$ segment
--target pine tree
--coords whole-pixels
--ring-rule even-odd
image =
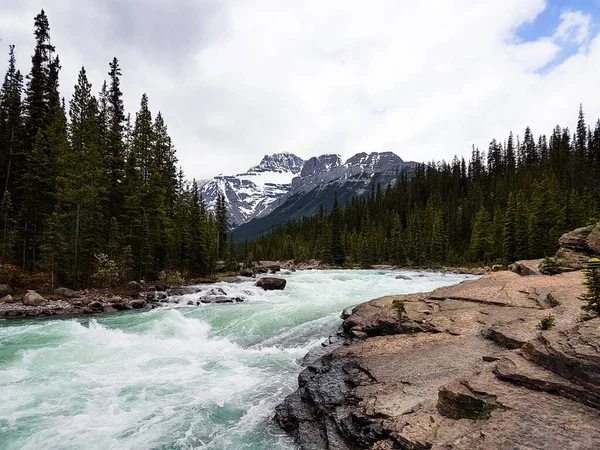
[[[124,141],[125,112],[122,98],[123,94],[120,87],[120,78],[122,74],[116,56],[109,65],[110,70],[108,74],[110,79],[108,89],[103,85],[101,100],[101,112],[106,113],[106,132],[104,140],[104,157],[106,161],[106,170],[108,198],[106,207],[108,218],[117,217],[121,212],[124,200],[124,194],[122,187],[125,175],[125,153],[126,147]],[[104,112],[103,102],[106,102],[106,111]]]
[[[522,197],[521,198],[517,197],[516,202],[515,234],[515,245],[516,243],[515,259],[518,260],[529,258],[529,222],[527,210]]]
[[[503,252],[506,264],[516,261],[517,247],[516,226],[517,228],[516,202],[512,191],[509,196],[505,214],[504,222],[503,245]]]
[[[12,259],[12,248],[14,244],[14,228],[13,207],[10,193],[5,190],[0,205],[0,211],[2,223],[2,250],[0,263],[5,264]]]
[[[22,118],[22,104],[21,99],[23,87],[23,78],[20,72],[16,69],[15,46],[11,45],[9,48],[9,65],[2,85],[0,91],[0,185],[5,191],[13,189],[14,183],[11,175],[14,169],[15,158],[22,152],[21,144],[23,119]]]
[[[223,259],[225,251],[227,247],[228,231],[228,220],[226,203],[224,194],[219,193],[217,197],[217,201],[215,213],[215,217],[217,228],[217,235],[218,255],[217,257]]]
[[[482,206],[476,215],[472,233],[470,249],[472,261],[486,262],[490,261],[493,249],[493,244],[492,223],[490,215],[486,209]]]
[[[345,262],[345,254],[342,239],[342,235],[340,211],[337,192],[335,192],[333,206],[331,214],[331,238],[330,242],[331,250],[331,259],[334,264],[339,265],[343,265]],[[381,195],[379,188],[377,195]]]

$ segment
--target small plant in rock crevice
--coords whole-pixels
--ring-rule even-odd
[[[403,314],[406,314],[406,306],[404,301],[399,299],[397,299],[392,302],[392,309],[396,310],[396,311],[398,315],[398,321],[402,323],[402,321]]]
[[[555,319],[553,315],[552,314],[548,314],[547,316],[541,318],[537,328],[541,330],[548,330],[555,326]]]

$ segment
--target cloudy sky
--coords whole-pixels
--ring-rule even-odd
[[[0,44],[7,53],[9,44],[16,44],[19,68],[28,73],[33,44],[33,18],[43,6],[50,19],[52,41],[62,61],[61,92],[68,100],[80,66],[85,66],[96,91],[100,88],[113,55],[119,58],[123,72],[122,85],[127,110],[135,114],[143,91],[149,95],[152,112],[162,111],[187,176],[198,178],[242,172],[268,154],[287,150],[304,158],[325,153],[339,153],[346,157],[361,151],[393,151],[406,160],[438,160],[469,154],[472,143],[484,150],[493,137],[504,139],[511,129],[518,135],[529,124],[535,134],[548,133],[557,124],[574,127],[580,102],[591,122],[600,117],[600,2],[596,0],[427,0],[419,2],[404,0],[54,0],[50,3],[36,0],[1,1],[0,6]],[[4,74],[7,57],[3,57],[0,68]]]

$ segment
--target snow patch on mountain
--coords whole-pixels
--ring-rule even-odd
[[[305,161],[291,153],[279,153],[271,155],[265,155],[261,162],[244,173],[231,176],[220,175],[210,180],[201,187],[200,191],[209,209],[214,209],[219,192],[224,195],[230,218],[230,225],[234,227],[246,222],[265,211],[274,202],[289,191],[292,178],[299,173]]]

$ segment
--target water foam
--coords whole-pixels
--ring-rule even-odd
[[[219,284],[228,294],[248,298],[244,304],[167,308],[139,313],[128,313],[90,319],[0,323],[0,436],[6,450],[47,448],[60,449],[98,448],[109,449],[183,448],[196,449],[290,449],[294,446],[270,421],[275,405],[295,388],[300,358],[340,325],[339,313],[344,308],[382,295],[430,290],[435,287],[458,282],[466,277],[453,275],[406,273],[412,280],[395,280],[395,273],[371,271],[326,271],[322,272],[298,272],[288,276],[288,285],[283,292],[265,292],[254,286],[254,279],[235,285]],[[202,292],[188,297],[199,298]]]

